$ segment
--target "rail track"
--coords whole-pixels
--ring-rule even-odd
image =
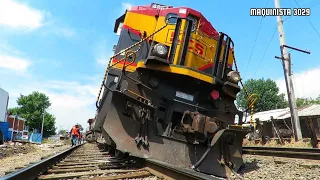
[[[243,154],[257,155],[266,156],[272,156],[289,158],[308,159],[316,160],[320,160],[320,149],[304,148],[293,148],[273,147],[264,147],[246,146],[242,148],[243,150]]]
[[[179,168],[160,162],[154,160],[137,158],[129,156],[121,159],[115,158],[103,150],[103,146],[100,144],[96,144],[84,143],[86,144],[76,146],[58,154],[50,157],[30,166],[20,169],[1,178],[1,179],[16,180],[31,180],[35,179],[44,180],[73,179],[107,180],[120,179],[187,179],[221,179],[218,178],[199,173],[191,170]]]

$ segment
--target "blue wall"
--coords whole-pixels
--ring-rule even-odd
[[[11,142],[12,138],[12,131],[9,130],[8,133],[8,138]]]
[[[5,141],[10,140],[11,135],[11,131],[10,134],[8,129],[9,129],[9,123],[7,122],[0,122],[0,129],[2,132],[4,136],[4,139]],[[9,136],[10,135],[10,138]]]
[[[30,140],[28,141],[32,142],[41,143],[42,142],[42,138],[41,133],[32,133],[30,136]]]

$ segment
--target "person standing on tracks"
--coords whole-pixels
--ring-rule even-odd
[[[77,144],[77,140],[80,134],[80,132],[78,124],[74,125],[76,126],[73,126],[70,132],[71,139],[72,145],[73,146],[75,146]]]
[[[78,144],[81,144],[83,136],[81,132],[80,133],[78,139]]]

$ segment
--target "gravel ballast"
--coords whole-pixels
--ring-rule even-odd
[[[253,180],[259,179],[278,180],[299,180],[320,179],[320,161],[314,160],[308,160],[289,158],[284,158],[268,156],[244,155],[244,166],[240,170],[237,175],[235,173],[231,179],[236,180],[244,179]]]
[[[33,163],[38,162],[44,158],[58,153],[71,147],[69,146],[71,145],[61,145],[63,144],[57,145],[52,145],[48,144],[38,145],[33,144],[33,145],[28,144],[27,146],[33,146],[31,152],[25,153],[16,153],[7,157],[1,158],[0,161],[0,177],[4,176],[5,172],[13,170],[16,168],[20,167],[24,167],[25,166],[30,164],[28,163]]]

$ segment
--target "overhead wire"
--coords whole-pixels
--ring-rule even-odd
[[[277,27],[276,27],[272,36],[269,42],[267,48],[266,46],[266,50],[265,50],[263,55],[260,61],[259,62],[258,66],[253,76],[255,76],[257,72],[260,67],[261,63],[262,62],[269,47],[273,39],[277,29]],[[308,20],[310,24],[319,36],[320,38],[320,34],[319,33],[314,26],[307,16],[306,17]],[[318,2],[311,6],[310,5],[310,10],[313,6],[314,7],[320,4],[320,1],[318,1]],[[295,16],[291,16],[283,20],[283,22],[293,17]],[[297,1],[298,0],[294,0],[296,4],[300,7]],[[285,54],[289,53],[291,53],[289,52],[293,50],[291,50]]]
[[[320,4],[320,0],[318,2],[313,5],[309,7],[310,9]],[[284,21],[285,21],[293,17],[296,17],[294,16],[289,16],[289,17],[283,20]]]
[[[319,33],[316,29],[315,27],[307,16],[305,16],[309,22],[310,24],[316,32],[319,37],[320,37]],[[298,86],[301,87],[302,93],[303,98],[305,96],[305,92],[303,86]],[[320,4],[320,1],[319,1],[313,5],[309,7],[310,9]],[[296,78],[296,77],[292,72],[293,79],[293,83],[295,83]],[[299,4],[296,0],[294,0],[298,7],[301,8],[301,6]],[[297,92],[294,93],[297,95]],[[295,85],[295,87],[297,87],[296,84]]]
[[[315,31],[317,34],[320,39],[320,35],[318,31],[308,17],[309,16],[305,16],[309,23]],[[301,7],[297,1],[298,0],[294,0],[294,1],[297,5],[300,9]],[[319,4],[320,2],[316,3]]]
[[[252,57],[254,49],[255,49],[256,41],[257,41],[261,26],[262,22],[264,18],[264,16],[262,16],[260,22],[258,26],[258,28],[255,39],[253,45],[250,55],[246,68],[244,78],[246,77],[247,71]],[[268,1],[269,0],[266,0],[265,8],[267,7]]]
[[[272,37],[271,37],[267,46],[260,61],[259,62],[258,66],[253,76],[255,76],[255,75],[257,72],[261,64],[261,63],[263,60],[266,54],[273,39],[276,33],[277,28],[277,26],[274,30]]]

